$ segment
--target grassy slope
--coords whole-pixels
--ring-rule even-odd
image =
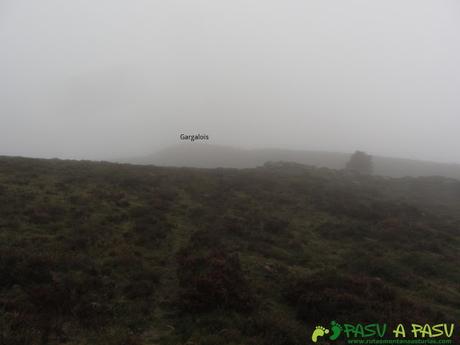
[[[394,179],[351,175],[336,170],[308,168],[293,164],[243,170],[221,169],[212,170],[165,168],[86,162],[0,158],[0,344],[200,344],[302,344],[313,325],[335,319],[341,322],[362,321],[456,321],[460,316],[460,231],[460,182],[442,178],[416,178]]]

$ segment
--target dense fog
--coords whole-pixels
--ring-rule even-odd
[[[268,148],[349,152],[359,149],[378,155],[460,163],[458,134],[460,129],[460,47],[460,4],[457,0],[351,1],[251,0],[218,1],[214,0],[122,1],[1,0],[0,5],[0,155],[97,159],[142,156],[179,143],[195,145],[197,141],[181,140],[180,134],[209,137],[198,141],[247,149]]]

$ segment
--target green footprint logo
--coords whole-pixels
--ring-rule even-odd
[[[323,337],[324,335],[329,333],[329,329],[325,328],[326,327],[320,326],[318,325],[313,332],[311,338],[314,343],[316,343],[318,339],[318,337]]]
[[[341,325],[334,321],[331,322],[331,327],[332,333],[329,338],[331,340],[336,340],[340,335],[342,331],[342,329]]]

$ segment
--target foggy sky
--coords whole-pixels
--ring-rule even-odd
[[[0,154],[45,157],[101,159],[146,154],[180,142],[179,134],[209,134],[209,143],[250,148],[272,147],[350,152],[360,148],[373,154],[460,163],[460,2],[456,0],[181,0],[39,0],[0,0]]]

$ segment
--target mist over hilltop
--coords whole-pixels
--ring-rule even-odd
[[[125,162],[139,164],[149,164],[163,166],[209,168],[251,168],[261,166],[268,161],[278,161],[295,162],[303,164],[334,169],[343,169],[352,153],[319,151],[278,149],[273,148],[259,149],[246,149],[224,146],[199,143],[172,146],[149,155],[145,156],[121,160]],[[460,179],[460,164],[447,164],[434,162],[373,155],[374,173],[378,175],[394,177],[417,176],[441,176]]]
[[[0,154],[51,158],[102,159],[143,155],[179,143],[179,134],[209,134],[210,143],[251,148],[280,147],[296,150],[335,151],[352,152],[357,148],[382,156],[460,163],[458,134],[460,127],[460,104],[458,93],[460,86],[460,31],[460,6],[458,1],[417,0],[372,2],[361,0],[327,2],[290,0],[221,1],[203,0],[191,1],[69,1],[43,0],[38,2],[3,0],[0,8]]]

